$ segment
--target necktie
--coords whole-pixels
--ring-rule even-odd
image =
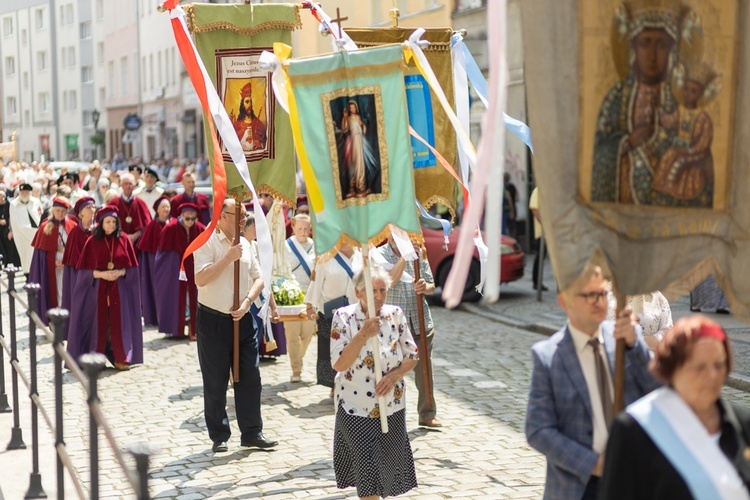
[[[597,383],[599,391],[605,423],[608,430],[613,420],[613,401],[608,380],[607,365],[601,355],[599,347],[600,343],[598,338],[594,337],[587,342],[593,349]]]

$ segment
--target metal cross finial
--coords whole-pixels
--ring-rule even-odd
[[[343,38],[342,26],[341,25],[342,21],[344,21],[348,20],[348,17],[341,17],[339,8],[337,6],[336,11],[336,18],[331,20],[333,22],[337,24],[339,33],[339,39]]]

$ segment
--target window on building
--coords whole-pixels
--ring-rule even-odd
[[[153,58],[153,54],[149,54],[149,83],[150,83],[149,87],[152,91],[154,87],[154,69]]]
[[[91,23],[90,21],[87,21],[80,23],[80,38],[82,39],[86,39],[91,38],[92,34],[91,33]]]
[[[67,111],[68,107],[68,91],[63,91],[62,94],[62,99],[63,111]]]
[[[7,56],[9,57],[5,57],[5,74],[6,76],[10,76],[15,74],[15,58],[11,56]]]
[[[143,56],[141,62],[141,73],[139,76],[139,78],[141,82],[141,89],[145,91],[147,87],[147,73],[146,58],[147,57]]]
[[[38,70],[43,71],[47,70],[48,66],[48,59],[47,52],[45,51],[38,51],[37,54],[37,66]]]
[[[100,107],[103,107],[105,102],[106,102],[106,92],[105,87],[100,87],[98,93],[98,102]]]
[[[161,51],[157,53],[158,64],[158,86],[161,87],[163,86],[163,72],[162,59],[162,55]]]
[[[29,73],[27,72],[23,72],[23,79],[22,77],[23,83],[23,87],[24,89],[28,89],[29,87]]]
[[[65,5],[60,6],[60,24],[65,25],[74,23],[73,6],[74,4],[70,3]]]
[[[91,83],[93,80],[93,71],[91,66],[82,66],[81,71],[81,79],[82,83]]]
[[[31,125],[30,112],[29,110],[25,110],[24,113],[24,121],[23,125]]]
[[[108,97],[114,97],[115,93],[114,94],[115,80],[115,70],[114,61],[109,61],[108,66],[108,76],[107,80],[108,84]]]
[[[3,18],[3,33],[4,37],[9,37],[13,36],[14,32],[14,25],[12,16],[7,16]]]
[[[97,63],[99,64],[103,64],[105,60],[104,43],[102,42],[98,42],[97,45],[96,49],[96,53]]]
[[[95,5],[95,17],[97,21],[100,21],[104,19],[104,9],[103,0],[96,0]]]
[[[85,127],[92,126],[93,123],[91,111],[84,111],[82,115],[82,125]]]
[[[76,55],[75,48],[74,46],[70,46],[69,48],[68,46],[68,63],[70,67],[74,67],[76,64]]]
[[[75,90],[71,90],[68,95],[69,99],[68,109],[71,110],[76,110],[77,108],[77,91]]]
[[[13,116],[17,115],[18,112],[17,107],[17,100],[15,96],[8,96],[6,99],[6,112],[8,116]]]
[[[51,107],[51,103],[50,96],[49,92],[42,92],[38,94],[39,109],[41,113],[46,113],[50,111]]]
[[[23,46],[26,46],[27,44],[27,31],[26,29],[22,29],[21,32],[21,42]]]
[[[45,25],[44,13],[44,9],[42,8],[38,8],[34,10],[35,28],[38,30],[44,29]]]
[[[128,61],[128,57],[122,57],[120,62],[121,66],[121,95],[127,95],[129,91],[129,86],[128,84],[129,80]]]

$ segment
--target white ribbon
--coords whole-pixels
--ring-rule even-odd
[[[264,283],[264,293],[267,298],[271,295],[273,250],[269,227],[261,207],[257,200],[259,199],[249,174],[247,163],[240,143],[231,121],[208,74],[187,27],[186,20],[186,14],[183,8],[179,5],[170,11],[170,18],[178,19],[196,57],[206,86],[209,109],[217,130],[243,181],[252,194],[255,203],[253,203],[259,250],[259,256],[261,271]],[[270,324],[268,301],[265,302],[259,313],[265,324]]]

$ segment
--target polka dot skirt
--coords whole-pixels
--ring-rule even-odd
[[[340,405],[336,414],[333,455],[337,488],[356,487],[358,497],[377,495],[384,497],[399,495],[417,487],[417,483],[412,452],[406,429],[405,410],[398,411],[388,417],[389,432],[384,434],[381,430],[380,419],[348,415]]]

